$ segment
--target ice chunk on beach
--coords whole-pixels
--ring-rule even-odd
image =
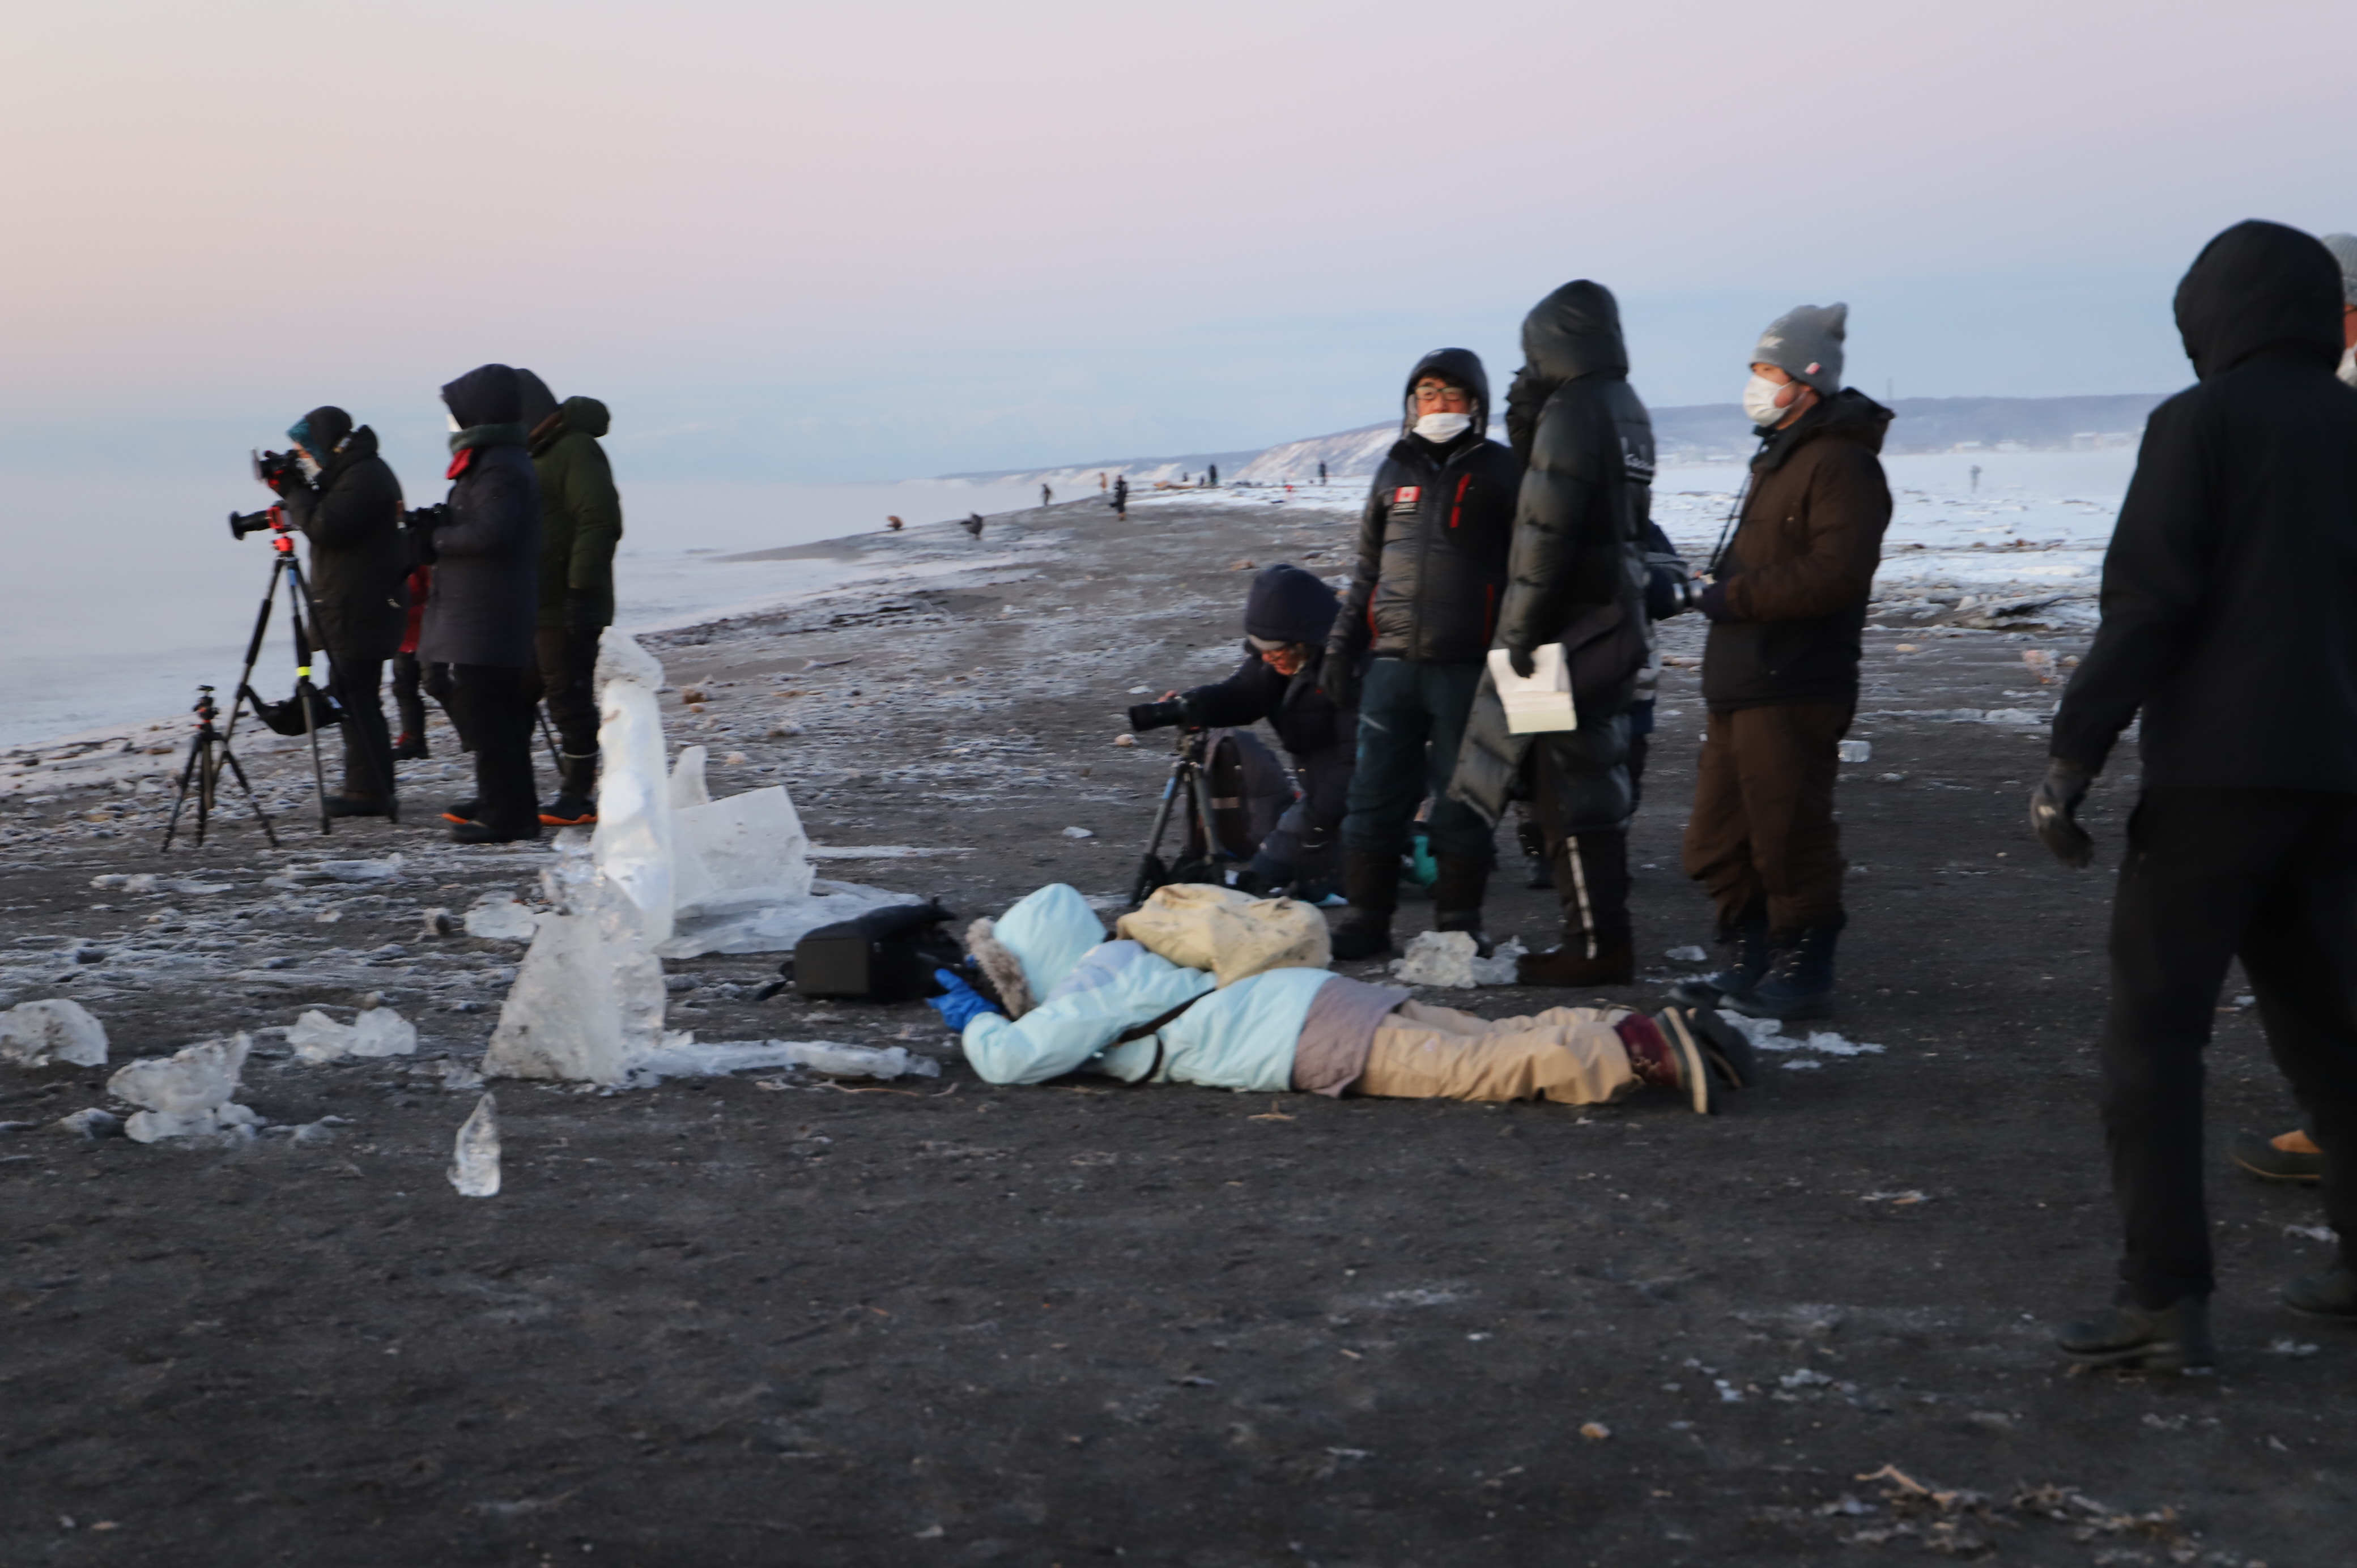
[[[404,856],[397,852],[382,860],[351,859],[327,860],[318,863],[314,869],[319,874],[336,881],[350,884],[368,884],[393,880],[400,875]]]
[[[796,901],[680,920],[673,937],[655,950],[662,959],[685,959],[711,953],[739,954],[789,951],[809,932],[825,925],[850,919],[873,909],[911,902],[909,896],[858,884],[815,879],[807,897]]]
[[[597,796],[598,820],[592,838],[597,867],[640,911],[646,940],[659,944],[671,935],[674,904],[672,806],[657,691],[664,683],[662,664],[623,631],[608,627],[601,638],[597,670],[601,717],[599,745],[603,760]]]
[[[808,856],[809,842],[785,788],[774,785],[711,802],[674,810],[673,822],[675,918],[681,919],[801,901],[809,896],[815,875]]]
[[[377,1058],[414,1054],[419,1040],[414,1026],[389,1007],[361,1010],[353,1025],[342,1025],[318,1010],[306,1011],[287,1032],[287,1041],[301,1060],[325,1063],[349,1056]]]
[[[0,1061],[28,1067],[44,1066],[53,1061],[80,1066],[103,1065],[107,1060],[108,1046],[104,1026],[80,1004],[69,999],[46,999],[22,1003],[0,1014]]]
[[[483,939],[530,941],[537,927],[536,916],[509,894],[494,893],[479,897],[468,909],[462,923],[468,936]]]
[[[905,1076],[938,1077],[940,1062],[899,1047],[875,1047],[824,1041],[695,1042],[692,1034],[673,1035],[634,1065],[630,1076],[632,1085],[644,1086],[667,1078],[721,1076],[747,1069],[797,1067],[832,1077],[864,1077],[886,1079]]]
[[[494,1094],[486,1092],[457,1134],[448,1178],[460,1196],[482,1197],[495,1196],[500,1191],[500,1146]]]
[[[668,785],[668,799],[674,812],[712,803],[706,776],[707,748],[699,743],[683,747],[673,764]]]
[[[666,995],[660,961],[649,950],[640,926],[642,912],[626,894],[602,879],[592,884],[565,910],[543,918],[507,997],[482,1065],[484,1075],[613,1084],[621,1082],[632,1061],[660,1044]]]
[[[183,1048],[169,1057],[132,1061],[109,1079],[108,1092],[142,1109],[130,1118],[124,1131],[135,1141],[149,1144],[162,1139],[250,1127],[258,1120],[250,1109],[231,1102],[251,1046],[248,1036],[241,1032],[230,1039],[205,1041]]]
[[[1390,965],[1391,973],[1404,984],[1457,988],[1514,983],[1518,978],[1515,960],[1526,950],[1517,939],[1511,939],[1486,959],[1480,955],[1478,942],[1472,934],[1460,931],[1440,932],[1425,931],[1411,940],[1401,957]]]

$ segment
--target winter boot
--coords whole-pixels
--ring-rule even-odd
[[[1332,957],[1339,961],[1355,961],[1386,955],[1392,951],[1390,928],[1398,893],[1398,859],[1397,855],[1346,848],[1343,856],[1343,885],[1350,905],[1332,931]]]
[[[2320,1182],[2323,1164],[2321,1152],[2304,1131],[2297,1130],[2269,1139],[2255,1133],[2237,1131],[2232,1137],[2229,1147],[2234,1163],[2249,1173],[2267,1180],[2312,1184]]]
[[[1831,1017],[1835,1011],[1835,947],[1840,927],[1829,926],[1803,929],[1787,942],[1771,942],[1772,956],[1766,973],[1748,997],[1727,996],[1724,1006],[1748,1015],[1789,1021]]]
[[[327,815],[335,819],[352,818],[384,817],[390,814],[386,801],[352,793],[349,790],[326,797]]]
[[[1641,1014],[1631,1014],[1613,1026],[1626,1049],[1632,1073],[1644,1085],[1670,1090],[1685,1099],[1696,1113],[1710,1113],[1717,1109],[1714,1073],[1690,1031],[1674,1026],[1665,1031],[1654,1019]]]
[[[468,798],[447,808],[441,814],[443,820],[455,825],[462,825],[474,822],[480,810],[480,798]]]
[[[1525,804],[1517,825],[1517,842],[1525,861],[1526,877],[1525,886],[1534,889],[1544,889],[1553,886],[1553,878],[1545,848],[1541,824]]]
[[[405,731],[396,738],[391,755],[395,761],[425,759],[429,755],[426,742],[422,736]]]
[[[2124,1287],[2115,1297],[2113,1310],[2100,1317],[2067,1326],[2058,1337],[2059,1347],[2072,1359],[2090,1366],[2139,1367],[2156,1370],[2207,1369],[2215,1365],[2215,1350],[2209,1328],[2207,1295],[2189,1294],[2158,1310],[2139,1306]]]
[[[1674,1037],[1683,1034],[1690,1037],[1696,1049],[1730,1088],[1750,1088],[1761,1081],[1757,1055],[1749,1036],[1712,1009],[1672,1007],[1656,1015],[1666,1032]]]
[[[540,823],[534,820],[512,832],[479,821],[470,820],[458,823],[450,832],[450,842],[461,844],[508,843],[538,839],[541,835]]]
[[[1558,947],[1517,960],[1518,983],[1529,985],[1577,988],[1631,983],[1635,977],[1635,963],[1628,915],[1625,834],[1596,833],[1568,839],[1555,848],[1552,859],[1552,878],[1562,905],[1564,940]]]
[[[1695,1007],[1719,1007],[1748,998],[1765,975],[1770,961],[1768,921],[1764,910],[1755,910],[1738,918],[1721,939],[1733,949],[1728,964],[1711,975],[1684,980],[1670,987],[1672,1000]]]
[[[2286,1306],[2305,1316],[2357,1324],[2357,1267],[2352,1267],[2345,1259],[2329,1272],[2303,1276],[2290,1282],[2282,1289],[2281,1299]]]
[[[593,824],[597,821],[594,805],[599,753],[594,751],[586,755],[560,752],[559,793],[552,802],[538,814],[543,825],[564,827]]]
[[[1490,957],[1495,949],[1482,929],[1482,907],[1491,866],[1485,858],[1444,854],[1437,857],[1437,874],[1433,884],[1434,928],[1440,932],[1463,931],[1474,936],[1480,957]]]

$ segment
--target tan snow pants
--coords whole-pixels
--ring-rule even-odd
[[[1410,1002],[1395,1009],[1377,1030],[1356,1093],[1391,1098],[1446,1098],[1480,1102],[1537,1098],[1568,1105],[1617,1101],[1640,1086],[1614,1026],[1629,1010],[1560,1006],[1528,1016],[1491,1021],[1458,1010]]]

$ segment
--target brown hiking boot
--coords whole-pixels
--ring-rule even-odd
[[[1584,946],[1567,944],[1541,952],[1523,955],[1516,960],[1517,982],[1524,985],[1575,988],[1633,983],[1636,975],[1632,946],[1625,941],[1618,947],[1588,956]]]

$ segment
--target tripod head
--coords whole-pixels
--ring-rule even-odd
[[[190,711],[198,716],[201,727],[210,727],[218,717],[219,711],[213,694],[215,688],[210,684],[200,684],[198,689],[199,695]]]

